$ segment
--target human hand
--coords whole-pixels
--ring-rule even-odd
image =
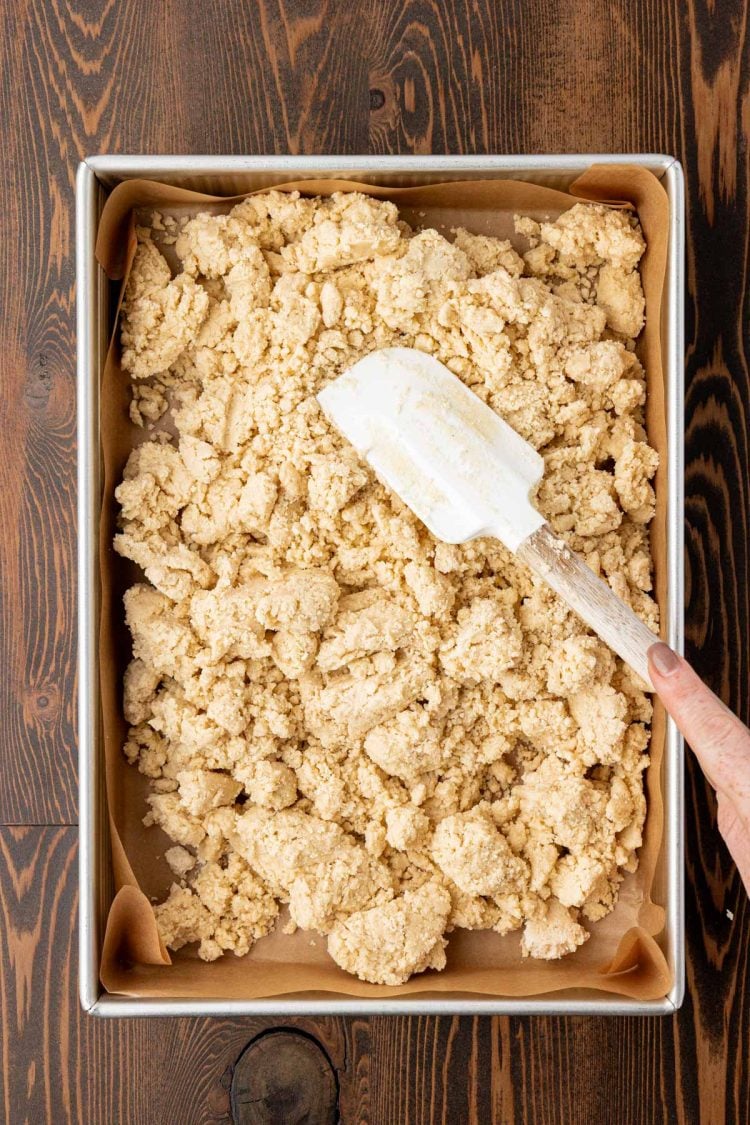
[[[746,890],[750,895],[750,731],[718,698],[701,680],[686,661],[673,652],[665,643],[652,645],[648,652],[650,674],[657,693],[695,754],[705,775],[716,791],[718,804],[718,827],[738,868]]]

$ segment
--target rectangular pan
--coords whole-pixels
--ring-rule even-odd
[[[98,680],[98,532],[101,497],[101,470],[99,434],[99,388],[109,335],[112,287],[93,256],[98,222],[106,195],[122,180],[144,178],[215,194],[232,195],[302,178],[349,179],[394,186],[410,186],[462,179],[516,178],[563,190],[594,162],[640,164],[661,179],[670,201],[670,227],[662,330],[668,437],[668,515],[667,604],[663,611],[667,641],[680,653],[683,646],[683,389],[684,183],[681,165],[671,156],[655,154],[579,154],[546,156],[139,156],[97,155],[82,161],[77,174],[77,228],[78,570],[80,852],[79,991],[82,1008],[98,1016],[189,1015],[244,1016],[419,1014],[556,1014],[665,1015],[679,1008],[684,995],[683,744],[675,725],[668,721],[662,780],[665,815],[665,837],[653,890],[667,912],[662,944],[675,981],[667,998],[641,1002],[577,989],[524,999],[465,996],[433,998],[346,999],[272,998],[253,1000],[185,1000],[119,997],[105,994],[97,976],[106,914],[114,892],[111,879]]]

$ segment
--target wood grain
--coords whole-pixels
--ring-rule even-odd
[[[167,0],[157,6],[132,0],[4,0],[0,49],[0,123],[3,151],[0,331],[0,522],[0,824],[42,827],[0,829],[0,998],[3,1113],[8,1121],[186,1123],[228,1121],[232,1066],[253,1036],[273,1025],[255,1020],[98,1021],[79,1014],[74,994],[75,828],[75,693],[73,184],[76,161],[86,152],[446,152],[668,151],[681,158],[686,169],[688,202],[686,489],[687,631],[689,657],[747,722],[750,705],[748,522],[750,515],[750,390],[748,329],[750,68],[745,0],[578,0],[223,0]],[[687,905],[689,993],[682,1011],[672,1019],[377,1019],[288,1021],[319,1039],[338,1070],[342,1121],[353,1122],[710,1123],[750,1121],[749,908],[733,866],[717,837],[711,792],[690,760],[687,783]]]

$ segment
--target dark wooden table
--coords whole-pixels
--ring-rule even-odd
[[[187,1125],[228,1120],[232,1067],[250,1038],[273,1025],[256,1020],[95,1021],[80,1014],[76,997],[75,451],[73,197],[76,162],[95,152],[298,153],[664,151],[683,160],[688,181],[686,540],[688,653],[702,674],[747,722],[750,703],[748,529],[750,518],[750,338],[748,334],[750,61],[747,6],[740,0],[503,0],[263,0],[108,0],[5,0],[2,42],[2,307],[0,681],[0,1105],[8,1122]],[[347,1123],[451,1122],[618,1123],[750,1121],[750,911],[737,874],[717,836],[713,797],[691,761],[687,787],[687,865],[688,995],[678,1016],[659,1019],[528,1018],[506,1019],[399,1018],[290,1020],[323,1043],[337,1072],[341,1119]]]

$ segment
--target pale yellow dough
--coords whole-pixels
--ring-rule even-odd
[[[131,418],[155,432],[131,454],[116,494],[122,509],[115,548],[140,566],[146,579],[125,594],[134,657],[125,677],[126,756],[152,780],[148,817],[175,841],[165,855],[177,881],[156,914],[163,939],[172,949],[196,941],[202,958],[245,952],[272,927],[283,903],[294,926],[329,934],[329,953],[344,969],[370,982],[398,985],[415,972],[444,967],[446,936],[455,927],[521,932],[521,951],[531,957],[560,958],[587,940],[590,925],[613,908],[624,872],[635,870],[645,811],[643,786],[651,702],[618,659],[496,541],[478,540],[459,547],[438,544],[333,430],[318,408],[315,392],[372,349],[411,345],[437,356],[540,451],[547,467],[536,501],[552,525],[651,627],[657,623],[648,540],[657,457],[644,431],[645,378],[633,347],[645,313],[638,263],[645,247],[637,222],[626,212],[578,203],[554,223],[519,217],[517,245],[458,230],[452,243],[433,230],[413,234],[392,205],[353,194],[313,200],[271,191],[218,214],[142,229],[122,311],[123,366],[135,382]],[[180,261],[175,277],[159,245]],[[157,428],[167,408],[174,428]]]

